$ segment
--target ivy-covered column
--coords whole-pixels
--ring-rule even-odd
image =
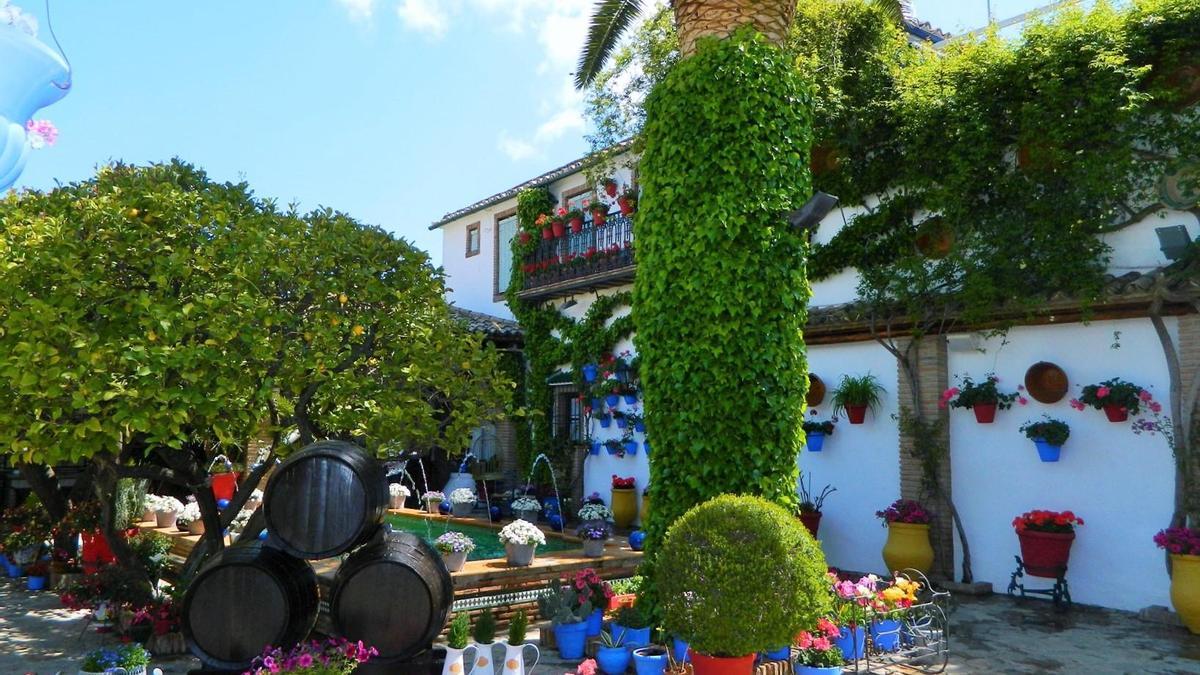
[[[650,472],[655,496],[648,529],[651,549],[670,523],[691,506],[723,493],[756,494],[786,505],[794,502],[807,375],[802,329],[810,293],[804,272],[805,242],[786,222],[784,212],[801,206],[809,195],[810,92],[786,54],[746,27],[725,40],[701,39],[695,54],[681,61],[653,91],[646,102],[645,151],[639,167],[643,190],[635,231],[638,264],[633,313],[642,370],[648,433],[655,447]]]

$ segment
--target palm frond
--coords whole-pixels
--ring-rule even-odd
[[[642,0],[598,0],[594,9],[586,40],[580,57],[578,69],[575,75],[575,86],[580,89],[590,85],[600,73],[622,35],[642,11]]]
[[[872,0],[872,4],[879,8],[882,12],[898,25],[902,25],[908,18],[911,14],[911,9],[909,0]]]

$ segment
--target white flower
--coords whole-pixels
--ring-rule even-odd
[[[523,496],[512,502],[511,508],[515,511],[539,511],[543,508],[539,501],[534,498],[526,496]]]
[[[389,494],[391,498],[399,498],[401,497],[407,499],[411,494],[410,490],[405,486],[399,483],[393,483],[389,485]]]
[[[451,492],[449,497],[451,502],[455,504],[473,504],[478,500],[473,490],[466,488],[458,488]]]
[[[610,509],[606,506],[602,504],[585,504],[578,512],[579,519],[584,522],[600,520],[601,521],[607,521],[611,519],[613,515]]]
[[[146,502],[148,508],[156,512],[171,512],[178,513],[182,511],[185,506],[178,499],[169,496],[151,495],[147,495]]]
[[[511,543],[517,545],[540,545],[546,543],[545,534],[534,525],[524,520],[517,520],[503,527],[498,534],[499,541],[506,544]]]
[[[185,526],[193,522],[200,521],[202,517],[198,503],[192,501],[185,505],[178,515],[176,521]]]

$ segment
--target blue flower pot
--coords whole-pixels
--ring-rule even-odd
[[[1062,445],[1052,445],[1043,439],[1039,438],[1033,439],[1040,459],[1044,462],[1057,462],[1060,456]]]
[[[590,448],[590,454],[596,456],[594,455],[599,455],[602,447],[602,444],[598,441],[593,441]]]
[[[632,652],[636,675],[663,675],[668,664],[668,656],[665,650],[661,648],[649,647],[636,649]]]
[[[634,426],[635,432],[640,433],[645,433],[646,430],[644,422],[637,422]]]
[[[672,649],[674,660],[679,663],[690,662],[689,644],[679,637],[672,637]]]
[[[778,649],[768,651],[763,653],[764,660],[769,661],[785,661],[790,660],[791,654],[790,646],[785,646]]]
[[[547,497],[542,500],[542,502],[545,513],[550,514],[555,514],[560,513],[560,505],[557,497]]]
[[[620,396],[616,394],[608,394],[605,398],[606,405],[610,408],[616,408],[619,404],[620,400]]]
[[[846,661],[852,661],[862,657],[865,652],[865,646],[866,632],[860,627],[851,628],[849,627],[843,627],[839,637],[833,639],[833,641],[839,648],[842,651],[843,657]]]
[[[627,428],[628,424],[627,420],[624,416],[620,416],[615,418],[618,428],[623,429]]]
[[[635,455],[637,451],[638,445],[636,441],[631,440],[623,442],[623,446],[626,453],[631,455]]]
[[[628,628],[614,622],[609,626],[614,639],[621,639],[624,646],[631,648],[645,646],[650,644],[651,631],[651,627],[639,628]]]
[[[491,506],[489,510],[490,516],[493,521],[500,519],[502,515],[502,511],[500,506]]]
[[[844,672],[842,667],[817,667],[795,664],[793,668],[794,675],[840,675]]]
[[[646,456],[649,457],[651,452],[650,443],[648,440],[643,441],[643,446]]]
[[[558,624],[553,627],[556,642],[560,657],[565,660],[578,660],[583,658],[587,634],[588,622],[585,621],[567,624]]]
[[[623,446],[619,444],[611,445],[606,443],[605,448],[609,455],[616,456],[622,454],[623,450]]]
[[[629,535],[628,539],[631,549],[635,551],[639,551],[643,550],[646,534],[643,530],[635,530]]]
[[[31,576],[27,578],[27,589],[31,591],[38,591],[46,589],[47,577],[43,576]]]
[[[608,647],[602,646],[598,648],[596,655],[596,661],[600,670],[607,675],[622,675],[628,668],[631,656],[630,652],[623,646]]]
[[[589,637],[599,636],[602,631],[603,625],[603,609],[596,609],[588,616],[585,622],[587,627],[586,634]]]
[[[602,406],[602,402],[601,399],[593,398],[590,401],[592,410],[595,414],[599,414]]]
[[[584,381],[590,383],[595,381],[598,373],[598,368],[596,364],[589,363],[582,366],[581,370]]]
[[[605,429],[610,428],[612,423],[612,417],[606,414],[602,415],[598,418],[601,428]]]
[[[559,531],[563,531],[563,520],[561,515],[556,513],[545,516],[552,529]]]
[[[806,444],[809,451],[816,452],[822,451],[825,438],[825,434],[822,432],[810,432],[806,434]]]
[[[8,578],[20,578],[23,574],[23,570],[22,566],[14,564],[6,560],[7,569],[6,571]]]
[[[624,403],[627,405],[635,405],[638,399],[636,394],[624,394],[623,397]]]
[[[874,621],[870,628],[871,637],[874,644],[878,649],[889,652],[897,650],[900,646],[901,628],[901,623],[897,620],[889,619]]]

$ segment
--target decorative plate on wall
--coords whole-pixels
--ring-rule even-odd
[[[1058,365],[1043,361],[1034,364],[1027,370],[1024,380],[1025,387],[1031,397],[1040,402],[1050,404],[1062,400],[1068,391],[1069,383],[1066,373]]]
[[[823,402],[826,392],[825,385],[819,376],[809,373],[809,387],[806,396],[806,404],[810,409],[819,405]]]

